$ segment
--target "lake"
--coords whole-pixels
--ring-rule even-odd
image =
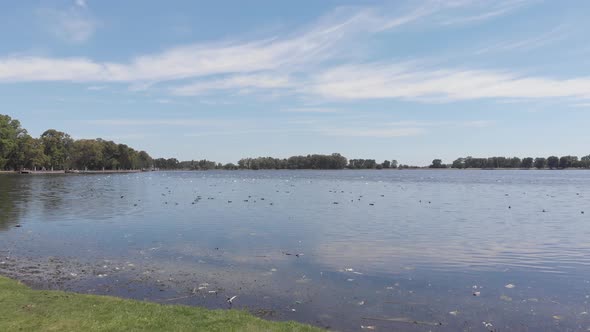
[[[590,329],[590,171],[484,171],[470,170],[344,171],[241,171],[161,172],[103,175],[0,175],[0,274],[13,277],[37,288],[61,289],[207,307],[245,309],[267,319],[294,320],[343,331],[375,330],[382,331],[577,331]]]

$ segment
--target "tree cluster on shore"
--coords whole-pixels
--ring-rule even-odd
[[[515,157],[500,157],[478,158],[470,157],[458,158],[449,165],[444,165],[439,159],[436,164],[434,160],[430,168],[444,168],[448,167],[461,169],[472,168],[488,169],[509,168],[530,169],[534,168],[539,169],[556,169],[579,168],[590,168],[590,155],[580,157],[567,155],[559,157],[555,156],[546,157],[538,157],[534,158],[530,157],[523,158]]]
[[[158,169],[165,170],[205,170],[218,169],[233,170],[242,169],[251,170],[274,169],[413,169],[422,167],[399,164],[396,160],[386,160],[380,163],[373,159],[348,159],[338,153],[326,155],[317,154],[284,158],[262,157],[240,159],[237,164],[230,163],[222,164],[207,160],[180,161],[175,158],[161,158],[153,159],[146,151],[137,151],[127,145],[101,139],[84,139],[74,140],[66,133],[52,129],[47,130],[38,138],[31,137],[18,121],[6,115],[0,114],[0,170],[40,169],[63,170],[73,169],[104,170]],[[450,164],[444,164],[441,159],[434,159],[428,168],[487,169],[547,169],[590,168],[590,155],[579,158],[570,155],[559,157],[555,156],[534,158],[502,157],[476,158],[470,156],[457,159]]]
[[[316,154],[303,156],[294,156],[287,158],[259,157],[255,158],[244,158],[238,161],[237,165],[232,163],[222,164],[207,160],[193,161],[179,161],[175,158],[164,159],[160,158],[154,160],[154,167],[158,169],[179,170],[206,170],[215,169],[236,170],[241,169],[246,170],[293,169],[322,169],[326,170],[335,169],[382,169],[397,168],[398,164],[396,160],[386,160],[382,163],[378,163],[373,159],[352,159],[348,162],[347,158],[337,153],[327,155]],[[400,168],[414,168],[415,166],[400,165]]]
[[[86,139],[74,140],[66,133],[52,129],[46,130],[39,138],[35,138],[28,134],[27,130],[22,127],[19,121],[8,116],[0,114],[0,170],[40,169],[55,170],[81,169],[96,170],[105,169],[109,170],[150,168],[152,164],[152,159],[146,151],[137,151],[126,145],[100,139]]]

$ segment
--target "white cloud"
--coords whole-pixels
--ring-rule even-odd
[[[367,137],[388,138],[410,136],[414,136],[422,134],[426,131],[422,128],[412,127],[402,128],[398,127],[392,128],[373,128],[361,129],[354,127],[349,128],[330,128],[320,129],[319,132],[321,135],[330,136],[362,137]]]
[[[94,33],[98,25],[97,21],[91,17],[89,13],[84,10],[86,6],[81,6],[77,3],[78,7],[74,7],[63,10],[45,8],[37,10],[37,14],[43,25],[53,34],[57,37],[68,42],[77,43],[82,43],[88,40]]]
[[[283,88],[291,86],[292,84],[289,77],[276,75],[264,74],[256,74],[254,75],[237,75],[219,79],[197,82],[190,84],[171,88],[171,92],[176,95],[187,96],[204,94],[213,90],[242,89],[256,88],[259,89],[272,89]]]
[[[334,113],[339,112],[339,110],[334,108],[330,108],[312,107],[300,107],[296,108],[289,108],[280,110],[283,112],[302,113]]]
[[[460,14],[455,13],[450,17],[443,17],[439,20],[441,25],[458,25],[479,23],[485,21],[512,13],[532,3],[534,1],[526,0],[492,1],[477,1],[469,0],[467,1],[459,1],[454,4],[452,2],[446,5],[450,7],[456,7],[462,10],[466,9],[466,11]]]
[[[94,91],[104,90],[107,87],[105,86],[89,86],[88,85],[87,90]]]
[[[272,38],[250,41],[233,41],[185,45],[169,49],[159,53],[139,56],[126,63],[102,62],[80,57],[62,58],[38,57],[8,57],[0,58],[0,81],[70,81],[77,82],[100,81],[136,82],[140,81],[158,82],[220,74],[245,74],[269,70],[281,69],[288,72],[296,71],[327,59],[342,56],[345,52],[337,47],[342,41],[354,38],[361,34],[374,33],[410,24],[439,10],[442,6],[432,6],[427,2],[422,6],[392,14],[374,9],[357,9],[344,11],[346,15],[329,15],[307,29],[283,38]],[[94,33],[97,23],[79,8],[71,8],[64,11],[49,9],[39,10],[40,15],[55,33],[68,40],[78,42],[86,41]]]
[[[530,3],[525,1],[500,1],[496,2],[461,0],[449,1],[428,1],[399,10],[357,8],[338,11],[324,18],[309,28],[287,36],[249,41],[232,41],[194,44],[175,47],[158,53],[142,55],[125,62],[103,62],[81,57],[58,58],[34,56],[12,56],[0,57],[0,82],[58,81],[79,82],[118,82],[131,83],[130,90],[137,91],[145,90],[160,82],[194,79],[193,83],[174,86],[168,89],[171,94],[185,96],[205,94],[212,91],[233,91],[238,93],[260,90],[287,90],[307,96],[343,100],[391,98],[437,102],[489,98],[512,99],[570,98],[581,99],[590,98],[590,77],[557,78],[526,75],[508,71],[472,68],[446,68],[426,67],[418,61],[411,63],[400,62],[351,64],[330,67],[326,60],[341,59],[347,48],[342,43],[358,37],[421,22],[428,24],[460,24],[494,18],[517,10]],[[65,11],[40,10],[55,29],[69,40],[80,42],[89,39],[97,25],[85,12],[87,2],[78,0],[75,7]],[[533,46],[545,41],[539,39],[503,46],[508,49]],[[321,108],[300,108],[300,112],[326,112]]]
[[[402,121],[390,122],[386,124],[389,126],[414,127],[473,127],[477,128],[486,127],[492,125],[494,121],[483,120],[463,121],[425,121],[405,120],[407,121]]]
[[[116,126],[186,126],[190,127],[201,126],[205,127],[208,126],[220,126],[232,124],[233,121],[204,119],[101,119],[99,120],[92,120],[84,121],[82,122],[95,125]]]
[[[558,97],[575,98],[590,98],[590,77],[579,77],[564,79],[519,75],[515,73],[489,70],[457,69],[438,69],[418,68],[414,65],[404,64],[380,64],[346,65],[324,71],[313,78],[307,89],[308,92],[328,98],[343,99],[385,99],[390,98],[429,101],[436,100],[451,101],[490,98],[554,98]]]

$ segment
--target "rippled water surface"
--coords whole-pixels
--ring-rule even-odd
[[[0,273],[20,278],[38,287],[55,288],[217,308],[229,308],[228,297],[237,296],[230,307],[245,308],[268,319],[297,320],[338,330],[427,331],[582,331],[590,328],[590,193],[590,171],[416,171],[288,171],[160,172],[112,175],[0,176]]]

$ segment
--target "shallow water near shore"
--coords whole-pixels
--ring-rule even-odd
[[[374,330],[383,331],[578,331],[590,329],[590,171],[385,171],[249,171],[161,172],[103,175],[0,175],[0,274],[14,277],[36,287],[115,295],[158,302],[208,306],[212,308],[245,308],[268,319],[295,320],[344,331]]]

